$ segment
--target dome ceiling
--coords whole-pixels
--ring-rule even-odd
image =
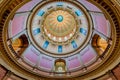
[[[40,4],[35,8],[34,8],[32,13],[31,13],[28,21],[27,28],[28,34],[34,46],[36,46],[41,52],[42,50],[44,54],[45,53],[57,56],[58,54],[58,57],[63,57],[68,56],[68,54],[73,54],[79,53],[82,48],[83,50],[83,48],[88,42],[92,32],[91,33],[92,28],[92,24],[90,16],[86,11],[86,10],[82,5],[74,3],[75,4],[68,2],[51,2],[48,4],[43,5],[45,6],[41,6]],[[76,6],[77,4],[78,6],[78,7]],[[66,6],[67,5],[69,6]]]
[[[46,1],[34,0],[27,3],[22,6],[15,12],[13,17],[10,18],[6,32],[7,36],[6,46],[10,52],[8,55],[10,55],[13,60],[24,69],[28,69],[28,71],[33,73],[34,74],[41,75],[46,77],[59,78],[67,78],[85,74],[95,69],[100,66],[103,62],[102,59],[107,56],[110,55],[109,50],[110,48],[111,50],[112,41],[111,37],[113,33],[113,30],[111,29],[111,25],[108,19],[104,14],[101,9],[100,9],[86,0],[73,1],[69,0],[64,1],[48,0]]]

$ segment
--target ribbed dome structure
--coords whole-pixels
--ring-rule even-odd
[[[58,42],[62,42],[66,41],[72,37],[73,37],[73,36],[75,33],[77,28],[77,24],[74,16],[72,16],[69,12],[61,10],[56,10],[58,11],[54,11],[48,14],[50,15],[46,16],[45,21],[43,23],[44,31],[48,37],[54,41]]]

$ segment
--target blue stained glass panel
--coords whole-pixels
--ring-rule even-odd
[[[77,48],[77,45],[75,41],[72,41],[71,43],[74,49]]]
[[[48,47],[49,43],[48,41],[45,41],[43,45],[43,48],[46,49]]]
[[[62,51],[62,46],[60,44],[58,47],[58,52],[61,53]]]
[[[87,30],[83,29],[85,28],[80,28],[80,33],[81,33],[85,35],[87,35]]]
[[[40,33],[40,28],[35,28],[37,29],[33,30],[33,34],[36,35]]]
[[[76,10],[75,13],[77,16],[81,16],[82,14],[83,13],[79,10]]]
[[[43,16],[45,12],[42,10],[40,10],[37,15],[39,16]]]
[[[57,6],[63,6],[63,2],[59,2],[58,1]]]

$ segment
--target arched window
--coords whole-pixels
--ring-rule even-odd
[[[55,62],[55,65],[54,63],[55,68],[54,68],[56,73],[57,71],[58,73],[61,72],[59,73],[64,72],[66,72],[66,64],[65,60],[61,59],[57,59]]]
[[[102,55],[103,53],[106,49],[108,45],[108,44],[107,40],[97,34],[96,33],[93,37],[92,41],[92,45],[98,54],[98,55]]]
[[[21,55],[23,52],[28,46],[28,41],[26,35],[21,35],[21,36],[13,40],[11,46],[12,44],[12,46],[14,50],[17,54],[17,55]]]

